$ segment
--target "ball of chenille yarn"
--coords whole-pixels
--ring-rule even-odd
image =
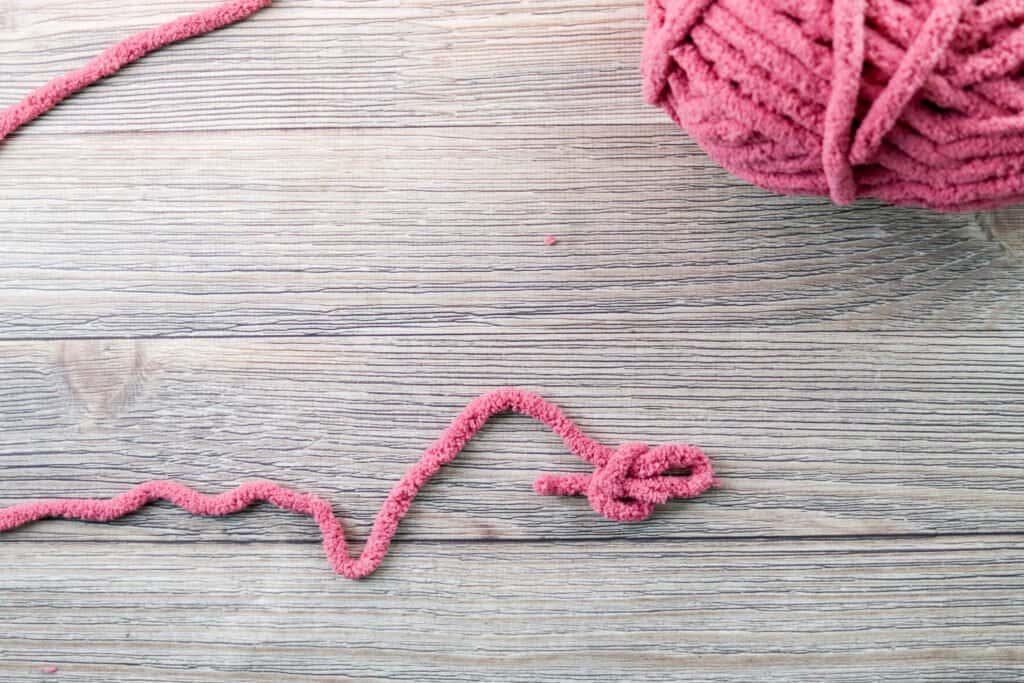
[[[1024,192],[1024,0],[647,0],[648,25],[643,58],[644,88],[648,101],[665,109],[715,161],[739,177],[778,193],[828,195],[836,204],[847,204],[859,197],[874,197],[891,203],[923,206],[948,211],[990,208],[1021,201]]]

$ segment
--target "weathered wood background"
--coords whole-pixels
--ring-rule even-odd
[[[528,387],[561,404],[590,434],[605,441],[697,442],[712,456],[725,485],[696,500],[664,506],[650,522],[623,526],[596,517],[582,500],[535,498],[529,487],[536,471],[585,470],[545,428],[518,417],[497,418],[416,502],[385,565],[367,581],[349,582],[330,573],[311,521],[260,507],[227,519],[196,519],[163,504],[111,525],[48,521],[0,537],[0,680],[233,681],[949,680],[1020,681],[1024,670],[1024,212],[953,216],[863,204],[839,210],[820,200],[774,197],[730,178],[640,98],[637,66],[644,22],[641,0],[415,1],[283,0],[247,22],[161,51],[81,94],[0,146],[0,506],[42,496],[111,496],[146,478],[174,478],[212,492],[261,476],[329,497],[359,540],[391,484],[470,397],[504,383]],[[0,103],[9,103],[127,34],[204,5],[208,0],[98,1],[0,0]]]

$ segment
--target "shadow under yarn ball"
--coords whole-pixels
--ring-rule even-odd
[[[861,197],[875,197],[888,202],[951,211],[990,208],[1022,201],[1024,192],[1024,1],[1010,0],[647,0],[648,25],[643,56],[644,94],[649,102],[662,107],[726,170],[764,188],[781,193],[826,195],[840,205]]]

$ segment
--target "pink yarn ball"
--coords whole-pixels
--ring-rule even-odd
[[[674,0],[647,0],[648,25],[643,56],[644,92],[648,101],[665,109],[719,164],[743,179],[779,193],[828,195],[836,204],[847,204],[859,197],[875,197],[891,203],[923,206],[946,211],[992,208],[1024,199],[1024,3],[1019,0]]]

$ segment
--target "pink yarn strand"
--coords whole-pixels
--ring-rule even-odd
[[[78,69],[54,79],[33,91],[22,100],[0,113],[0,142],[19,128],[52,109],[63,100],[142,57],[169,44],[207,33],[246,18],[271,4],[272,0],[230,0],[219,5],[175,19],[156,28],[140,32],[105,50]]]
[[[841,205],[851,203],[856,197],[856,185],[849,157],[851,131],[855,117],[861,79],[864,50],[866,0],[850,0],[835,4],[833,15],[833,85],[826,109],[823,138],[822,162],[832,201]]]
[[[329,502],[313,494],[300,493],[270,481],[252,481],[217,495],[206,495],[180,483],[166,480],[147,481],[111,499],[50,499],[28,502],[0,509],[0,533],[43,519],[59,518],[106,522],[128,515],[155,501],[166,500],[196,515],[221,516],[235,513],[263,500],[281,509],[313,517],[322,533],[324,550],[334,571],[348,578],[363,578],[376,570],[383,560],[400,523],[420,490],[445,464],[450,463],[492,416],[509,411],[529,416],[546,425],[561,438],[569,450],[596,468],[592,474],[544,474],[534,482],[534,491],[541,495],[586,496],[595,511],[611,520],[636,521],[648,518],[656,506],[672,499],[695,497],[716,484],[711,463],[700,449],[686,444],[650,447],[642,443],[627,443],[614,450],[588,437],[558,407],[535,394],[517,388],[501,388],[472,400],[391,490],[376,517],[370,536],[358,558],[349,555],[344,531]]]

